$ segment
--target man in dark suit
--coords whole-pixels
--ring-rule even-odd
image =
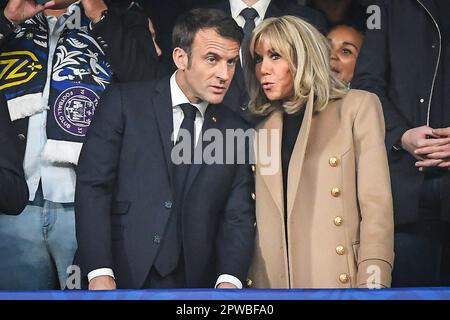
[[[222,10],[233,17],[233,18],[244,31],[245,35],[244,43],[241,49],[245,50],[245,41],[249,38],[254,27],[267,18],[287,15],[291,15],[299,17],[307,21],[324,33],[327,27],[325,19],[321,13],[308,7],[298,5],[292,1],[280,0],[224,0],[212,7]],[[236,69],[236,73],[223,103],[229,107],[249,123],[254,124],[258,121],[249,112],[247,107],[249,99],[245,84],[241,63]]]
[[[386,146],[388,153],[393,197],[395,230],[395,263],[392,278],[392,287],[450,286],[450,97],[448,90],[450,83],[450,1],[446,0],[377,0],[377,4],[381,11],[380,28],[367,30],[363,46],[359,55],[352,87],[377,93],[382,103],[386,127]]]
[[[9,115],[6,101],[3,95],[0,95],[0,146],[1,150],[0,155],[0,212],[7,214],[20,214],[28,202],[28,189],[24,175],[22,163],[16,141],[17,137],[12,126]]]
[[[229,163],[228,152],[226,165],[219,161],[212,164],[200,163],[190,164],[194,149],[196,155],[206,149],[202,134],[215,133],[224,136],[226,130],[246,127],[244,121],[221,104],[233,75],[238,58],[242,31],[230,17],[219,10],[191,10],[181,17],[175,27],[173,59],[178,68],[172,77],[157,81],[113,86],[107,90],[101,102],[81,154],[77,174],[76,201],[76,223],[78,246],[75,263],[79,265],[83,279],[88,279],[90,289],[211,287],[240,288],[246,278],[253,249],[255,221],[254,204],[254,180],[249,164]],[[245,143],[239,143],[231,150],[235,156],[249,151]],[[181,153],[184,160],[180,165],[177,149],[185,146]],[[183,140],[171,139],[172,135]]]

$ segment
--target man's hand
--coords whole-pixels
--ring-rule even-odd
[[[116,288],[116,284],[114,278],[110,276],[100,276],[93,278],[89,283],[89,290],[115,290]]]
[[[108,9],[107,5],[105,4],[104,0],[81,0],[86,15],[94,24],[98,22],[101,18],[101,16],[102,12]]]
[[[234,284],[227,282],[223,282],[218,285],[217,286],[218,289],[238,289]]]
[[[4,15],[12,24],[17,25],[33,17],[38,13],[55,5],[55,1],[49,1],[42,5],[37,3],[33,0],[9,0],[7,5],[4,10]]]
[[[409,130],[404,133],[401,139],[402,148],[410,153],[414,157],[420,161],[425,160],[426,157],[421,154],[417,154],[416,151],[421,148],[433,146],[437,142],[433,141],[436,139],[428,139],[429,136],[436,138],[439,136],[434,135],[432,127],[425,126],[414,128]]]
[[[432,132],[436,139],[429,139],[434,140],[434,144],[429,146],[425,146],[416,150],[416,154],[420,156],[426,155],[426,159],[422,161],[417,162],[415,166],[422,167],[431,167],[450,168],[450,127],[447,128],[433,129]]]

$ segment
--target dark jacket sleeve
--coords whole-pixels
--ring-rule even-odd
[[[248,272],[253,254],[255,230],[255,202],[252,196],[255,186],[254,177],[250,165],[246,164],[240,164],[236,171],[232,187],[228,195],[228,199],[224,208],[223,217],[216,240],[218,265],[217,275],[229,274],[237,277],[245,287]],[[243,154],[248,155],[249,145],[244,148],[238,148],[237,154]]]
[[[17,138],[10,120],[6,101],[3,95],[0,95],[0,175],[0,212],[8,214],[18,214],[22,212],[28,201],[28,187],[24,175],[22,162],[16,141]]]
[[[395,106],[389,96],[390,61],[389,42],[389,6],[388,1],[381,0],[376,3],[381,9],[381,29],[367,30],[363,46],[359,55],[355,71],[355,76],[352,82],[352,88],[365,90],[377,94],[382,103],[386,127],[386,143],[387,151],[391,152],[393,147],[401,138],[405,131],[411,129],[406,120],[400,113],[396,105]]]
[[[75,261],[80,267],[83,278],[91,271],[100,268],[113,268],[111,244],[111,204],[117,172],[123,132],[121,96],[118,85],[111,85],[104,93],[97,109],[94,119],[84,142],[76,172],[77,176],[75,198],[76,235],[78,244],[78,248]]]
[[[142,14],[132,11],[121,11],[117,8],[111,7],[104,19],[93,26],[92,30],[92,34],[105,52],[108,61],[111,65],[116,81],[123,82],[146,80],[153,80],[158,78],[164,74],[162,66],[157,56],[151,34],[148,28],[148,18]]]

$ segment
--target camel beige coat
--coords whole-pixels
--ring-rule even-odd
[[[368,282],[383,287],[390,287],[394,256],[393,249],[393,212],[388,165],[384,141],[384,121],[380,102],[376,96],[365,91],[351,90],[344,98],[330,103],[324,111],[313,115],[311,98],[307,104],[303,121],[289,164],[288,191],[287,200],[288,208],[287,229],[285,225],[281,160],[282,111],[272,112],[258,128],[256,178],[256,203],[257,231],[255,251],[248,282],[255,288],[337,288],[366,287]],[[267,165],[269,158],[277,169]],[[268,138],[264,141],[263,137],[266,132]]]

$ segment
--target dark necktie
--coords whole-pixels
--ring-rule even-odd
[[[173,179],[175,206],[171,213],[158,254],[155,260],[154,265],[160,275],[165,277],[174,271],[180,262],[180,258],[182,255],[182,242],[181,225],[182,219],[181,215],[182,211],[185,185],[190,166],[190,163],[182,163],[173,166]],[[191,162],[193,159],[193,152],[195,144],[195,121],[196,113],[198,109],[194,106],[190,104],[183,104],[179,106],[183,109],[184,116],[177,139],[177,144],[182,142],[181,138],[185,138],[189,139],[191,151]],[[184,130],[184,134],[179,134]]]
[[[253,8],[246,8],[241,11],[240,15],[245,19],[245,23],[243,28],[244,34],[246,39],[250,37],[252,32],[255,27],[255,18],[259,16],[258,12]]]
[[[243,52],[247,50],[248,50],[249,40],[250,42],[252,31],[254,30],[255,26],[255,18],[259,16],[258,12],[253,8],[246,8],[241,11],[240,15],[245,19],[245,23],[243,28],[244,34],[244,38],[242,44],[242,48]],[[246,54],[242,54],[242,58],[244,59],[245,55]],[[245,61],[243,59],[243,65]]]

